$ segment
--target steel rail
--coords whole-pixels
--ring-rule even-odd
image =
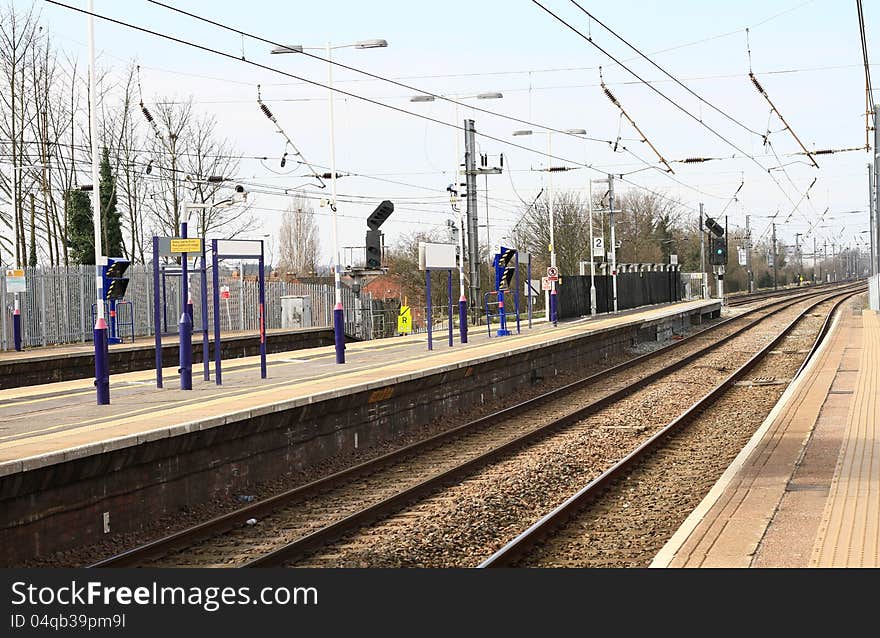
[[[589,410],[598,410],[664,375],[683,367],[692,360],[721,345],[766,318],[816,293],[808,290],[800,295],[794,295],[751,309],[744,313],[721,321],[703,331],[658,349],[462,425],[290,490],[93,563],[90,567],[123,567],[141,564],[217,536],[244,525],[249,518],[261,519],[273,511],[327,491],[352,480],[378,471],[403,459],[535,408],[602,380],[606,376],[665,355],[704,336],[743,318],[779,305],[780,307],[747,324],[738,330],[639,380],[538,429],[521,436],[488,453],[499,455],[536,437],[548,433],[550,429],[562,427],[572,420],[579,420]],[[393,497],[395,503],[381,502],[361,511],[362,516],[378,516],[412,497],[416,488],[426,489],[423,482]],[[334,534],[355,522],[349,516],[291,544],[301,543],[298,547],[311,546],[317,539],[316,535],[332,528]],[[485,454],[426,481],[448,480],[456,474],[477,466],[477,462],[487,463]],[[269,554],[247,565],[253,566],[272,563]]]
[[[634,467],[642,462],[671,436],[690,423],[701,413],[716,402],[733,384],[756,365],[777,345],[816,307],[836,297],[840,297],[829,312],[828,317],[832,316],[843,302],[863,291],[848,291],[833,293],[817,301],[806,308],[794,319],[771,341],[729,376],[677,417],[619,461],[532,525],[478,566],[482,568],[511,566],[528,554],[533,548],[561,527],[586,506],[600,498],[606,490],[623,477]],[[807,357],[813,356],[829,325],[827,317]]]

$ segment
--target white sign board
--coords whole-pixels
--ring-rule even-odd
[[[673,265],[677,265],[678,263],[678,255],[676,254],[670,254],[670,264]]]
[[[745,248],[738,247],[738,262],[740,266],[747,266],[747,257]]]
[[[541,288],[541,280],[531,280],[531,282],[527,281],[524,281],[524,294],[527,298],[529,295],[534,296],[538,295]]]
[[[6,269],[6,293],[22,293],[26,292],[26,286],[25,271],[22,269]]]
[[[547,267],[547,278],[553,281],[557,280],[559,275],[558,267],[553,266]]]
[[[262,253],[262,240],[217,240],[217,253],[219,257],[260,257]]]
[[[774,265],[774,257],[773,253],[768,251],[767,256],[767,266],[769,267],[773,267]]]
[[[432,270],[439,269],[457,269],[456,250],[456,244],[447,244],[419,242],[419,269],[424,270],[428,269]]]
[[[550,279],[546,277],[542,277],[541,282],[541,289],[544,291],[548,291],[552,290],[552,284]]]
[[[594,252],[598,252],[600,254],[604,253],[605,248],[604,241],[604,237],[600,236],[593,238],[593,244]]]

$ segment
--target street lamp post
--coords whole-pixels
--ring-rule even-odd
[[[467,343],[467,311],[468,313],[464,267],[465,245],[465,235],[466,229],[464,212],[458,204],[457,199],[461,163],[460,156],[460,140],[456,129],[455,140],[455,159],[452,190],[449,195],[453,211],[458,214],[459,230],[459,280],[460,288],[459,311],[459,325],[460,339],[462,343]],[[442,95],[441,97],[453,100],[455,108],[455,116],[456,128],[459,115],[458,100],[467,99],[503,99],[503,94],[499,92],[485,92],[473,95],[460,95],[456,96]],[[436,98],[432,95],[417,95],[410,98],[410,102],[434,102]],[[474,242],[477,238],[470,238]]]
[[[95,67],[94,24],[93,16],[94,6],[93,0],[89,0],[88,6],[89,12],[87,17],[89,69],[89,125],[91,141],[92,161],[91,171],[92,175],[92,198],[94,237],[96,293],[96,320],[93,335],[95,358],[95,381],[97,404],[104,405],[110,404],[109,372],[108,331],[105,315],[103,281],[101,270],[104,259],[102,252],[99,163],[98,144],[96,72]]]
[[[331,196],[333,259],[335,294],[334,319],[334,336],[336,356],[336,362],[340,364],[345,363],[344,307],[342,300],[341,266],[338,235],[337,197],[335,150],[334,117],[333,66],[331,55],[334,49],[347,48],[367,49],[374,48],[383,48],[389,46],[385,39],[371,39],[343,45],[332,46],[329,42],[323,47],[307,47],[300,45],[293,45],[273,48],[271,54],[301,53],[305,50],[312,49],[324,50],[328,64],[328,87],[331,170]]]
[[[552,186],[552,140],[553,131],[538,132],[531,130],[518,130],[513,132],[513,136],[522,136],[538,134],[543,134],[547,136],[548,178],[547,187],[549,226],[549,238],[550,266],[556,268],[555,231],[554,208]],[[548,309],[547,320],[552,322],[555,327],[558,323],[557,310],[557,288],[556,281],[552,281],[550,293],[545,293],[545,304]],[[571,135],[586,135],[586,129],[564,129],[563,133]]]

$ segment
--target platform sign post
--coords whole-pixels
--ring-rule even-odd
[[[532,327],[532,313],[533,309],[532,294],[532,285],[531,266],[532,262],[531,253],[528,253],[527,266],[527,280],[529,283],[529,293],[527,301],[528,307],[528,326],[530,330]]]
[[[207,271],[206,250],[205,242],[201,240],[201,272],[200,283],[201,293],[200,297],[201,301],[201,323],[203,339],[202,347],[203,377],[205,381],[210,381],[210,363],[209,348],[208,325]]]
[[[162,330],[160,326],[161,317],[160,313],[159,292],[159,237],[153,236],[153,305],[155,348],[156,384],[157,389],[163,387],[162,369],[163,365],[162,354]]]
[[[175,240],[172,240],[172,252],[176,248],[181,249],[181,286],[180,301],[182,310],[178,325],[179,333],[179,358],[180,390],[192,390],[192,320],[188,306],[189,299],[188,278],[188,255],[189,243],[179,242],[175,246]],[[180,232],[183,239],[187,238],[187,221],[182,221],[180,225]]]
[[[21,314],[20,312],[19,297],[20,293],[26,292],[26,281],[24,269],[6,269],[6,293],[14,293],[13,330],[13,337],[14,347],[16,351],[22,351],[22,345]]]
[[[520,309],[519,297],[520,293],[519,255],[517,250],[514,256],[515,262],[515,287],[516,293],[514,297],[514,301],[516,317],[517,334],[521,334]]]
[[[452,285],[452,269],[447,270],[448,276],[448,284],[447,288],[448,292],[448,338],[449,346],[453,347],[454,344],[453,339],[453,333],[454,313],[453,308]]]
[[[227,293],[221,293],[219,282],[219,262],[223,259],[235,259],[239,260],[254,259],[258,260],[258,314],[260,345],[260,366],[261,378],[267,378],[266,345],[267,340],[266,331],[265,302],[265,264],[264,245],[262,240],[256,240],[214,239],[212,243],[212,260],[213,276],[212,305],[213,303],[215,381],[217,385],[222,385],[222,363],[221,354],[219,301],[222,295],[228,299]],[[244,302],[242,294],[240,305]]]
[[[214,347],[214,355],[215,381],[216,385],[222,385],[221,368],[220,314],[219,305],[220,295],[217,294],[219,286],[219,269],[218,246],[218,239],[212,240],[212,276],[213,290],[214,294],[212,295],[213,309]],[[229,315],[228,300],[228,287],[224,287],[226,289],[224,293],[227,305],[227,315]]]
[[[430,352],[433,348],[432,339],[432,310],[430,268],[425,268],[426,276],[426,315],[427,337],[427,348]]]
[[[259,318],[261,373],[261,378],[267,378],[266,347],[265,293],[265,277],[264,264],[265,260],[263,243],[261,240],[260,245],[259,268],[258,288],[259,290]]]

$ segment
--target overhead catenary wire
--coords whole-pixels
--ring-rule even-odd
[[[89,15],[110,23],[189,47],[285,76],[325,89],[330,89],[327,85],[283,70],[237,56],[224,51],[200,44],[95,12],[91,12],[56,0],[45,0],[49,3],[85,15]],[[334,86],[333,91],[373,105],[461,131],[461,126],[408,110],[367,97],[356,94]],[[549,158],[590,169],[604,175],[608,174],[605,170],[567,158],[550,154],[495,136],[476,130],[478,136]],[[520,119],[465,105],[469,108],[528,124],[532,123]],[[630,180],[623,180],[632,186],[659,195],[657,192]],[[537,127],[549,131],[570,135],[564,131],[540,124],[533,124]],[[572,135],[578,139],[590,139],[580,135]],[[610,144],[609,140],[592,140]],[[360,72],[360,70],[341,65],[345,68]],[[234,28],[218,25],[236,32]],[[318,59],[323,59],[318,56],[312,56]],[[167,8],[178,11],[172,7]]]
[[[276,132],[280,134],[285,140],[287,145],[292,149],[294,153],[301,161],[300,163],[305,165],[312,171],[312,175],[318,182],[320,188],[326,188],[326,184],[321,177],[304,156],[290,137],[281,126],[267,105],[263,102],[260,92],[260,85],[257,85],[257,102],[261,112],[276,126]],[[287,150],[281,158],[281,166],[284,167],[286,160]]]
[[[749,159],[767,173],[770,178],[788,201],[793,205],[797,206],[792,198],[770,171],[753,156],[745,151],[736,144],[707,124],[699,117],[692,113],[647,81],[599,44],[595,42],[593,38],[586,35],[570,23],[537,0],[532,0],[532,2],[563,25],[581,37],[636,78],[664,100],[709,131],[715,136]]]
[[[601,65],[599,69],[600,80],[600,84],[603,92],[612,104],[618,108],[622,116],[626,118],[634,129],[641,135],[642,141],[648,145],[666,167],[668,172],[674,174],[674,171],[670,165],[663,156],[630,116],[616,97],[606,85],[602,73]],[[615,142],[615,147],[618,145]]]
[[[753,85],[761,96],[762,95],[769,105],[772,111],[780,120],[784,126],[809,158],[815,168],[820,168],[812,154],[801,141],[800,139],[784,118],[768,95],[766,91],[752,71],[749,71],[749,77]]]

